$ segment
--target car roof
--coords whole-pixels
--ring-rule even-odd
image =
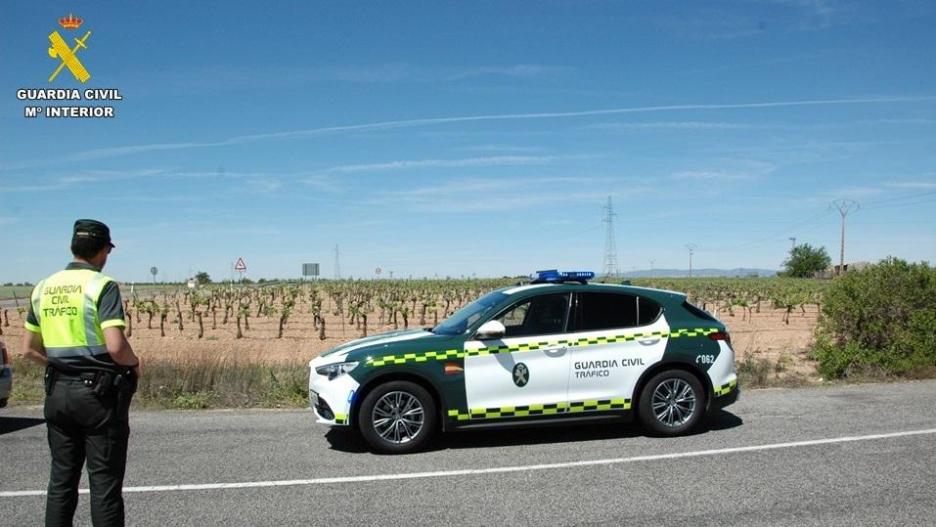
[[[518,295],[525,296],[529,292],[538,292],[545,293],[548,288],[558,292],[564,291],[587,292],[604,292],[622,294],[628,294],[644,296],[662,302],[671,302],[675,301],[680,303],[685,300],[687,294],[675,291],[619,284],[595,283],[584,284],[577,282],[561,282],[555,283],[522,284],[501,289],[500,292],[509,295]]]

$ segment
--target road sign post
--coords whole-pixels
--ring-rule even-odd
[[[239,272],[240,277],[240,281],[243,281],[245,273],[246,273],[247,269],[246,263],[242,257],[238,257],[234,265],[234,270]]]

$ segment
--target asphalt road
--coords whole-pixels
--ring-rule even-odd
[[[936,381],[909,383],[745,392],[737,404],[709,419],[706,428],[693,436],[665,439],[644,436],[638,426],[599,426],[460,433],[444,437],[433,452],[387,458],[366,453],[355,438],[314,425],[307,411],[133,412],[131,450],[125,496],[130,525],[625,525],[933,525],[936,508]],[[44,489],[49,467],[41,410],[10,407],[0,411],[0,524],[35,525],[42,523],[44,496],[9,494]],[[76,520],[79,525],[89,524],[88,495],[82,495]],[[219,483],[239,484],[233,488],[217,488]],[[208,484],[208,488],[172,486]]]

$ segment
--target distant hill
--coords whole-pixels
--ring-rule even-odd
[[[777,275],[777,270],[750,268],[721,269],[709,268],[704,268],[702,269],[693,269],[692,274],[693,277],[746,277],[750,276],[769,277],[773,277]],[[640,270],[621,273],[622,278],[664,278],[689,277],[689,271],[684,269],[655,269],[651,270]]]

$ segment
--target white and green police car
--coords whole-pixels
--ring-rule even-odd
[[[594,273],[542,271],[529,284],[495,290],[458,311],[434,328],[397,331],[355,340],[328,351],[310,362],[310,404],[320,424],[354,427],[374,450],[386,453],[406,453],[424,448],[437,431],[565,420],[574,421],[638,417],[645,427],[656,435],[678,435],[694,428],[706,412],[733,403],[739,395],[730,338],[723,323],[686,301],[686,294],[624,285],[588,284]]]

